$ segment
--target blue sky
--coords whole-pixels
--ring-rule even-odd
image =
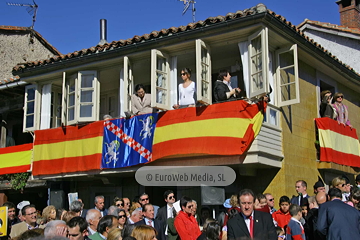
[[[88,0],[84,1],[74,0],[35,0],[39,6],[35,28],[46,40],[64,54],[91,47],[96,46],[99,41],[99,22],[101,18],[107,19],[108,31],[107,38],[108,42],[129,38],[165,28],[175,27],[186,25],[192,21],[191,10],[182,17],[183,3],[176,0],[108,0],[102,1]],[[289,21],[296,25],[307,19],[340,24],[340,19],[337,5],[334,0],[197,0],[195,5],[196,9],[196,21],[200,20],[246,9],[261,3],[265,4],[267,8],[283,16]],[[27,12],[25,7],[8,6],[6,2],[25,3],[32,3],[32,0],[0,0],[0,25],[21,26],[31,26],[32,18]]]

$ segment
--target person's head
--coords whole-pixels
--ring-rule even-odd
[[[329,101],[330,99],[332,94],[331,91],[327,90],[325,90],[321,92],[320,97],[321,95],[321,100],[324,99],[325,95]]]
[[[283,213],[285,213],[289,212],[289,207],[291,202],[290,201],[289,197],[285,196],[281,196],[283,197],[280,197],[279,201],[279,205],[280,209]]]
[[[201,208],[200,212],[200,216],[202,220],[203,221],[204,221],[209,218],[210,218],[210,211],[209,207],[205,206]]]
[[[118,224],[118,220],[117,217],[111,215],[107,215],[103,217],[102,217],[99,222],[97,228],[97,232],[101,234],[106,237],[107,237],[110,230],[114,228],[117,228]]]
[[[303,180],[298,180],[295,185],[296,190],[298,194],[300,194],[305,195],[306,193],[307,187],[307,183]]]
[[[114,228],[110,230],[108,235],[107,240],[122,240],[121,233],[121,229],[117,228]]]
[[[182,211],[183,211],[189,215],[192,214],[193,203],[192,199],[186,196],[182,196],[180,200],[180,205],[182,209]]]
[[[32,204],[24,206],[21,210],[21,212],[25,222],[29,225],[33,225],[32,226],[36,224],[37,216],[37,212],[35,207],[36,206]]]
[[[136,223],[137,222],[143,219],[142,212],[142,208],[140,207],[141,208],[137,208],[131,212],[131,216],[130,217],[132,221]]]
[[[319,177],[319,179],[314,185],[314,193],[317,194],[319,192],[326,192],[325,185],[321,179]]]
[[[104,196],[96,196],[95,199],[94,203],[95,203],[96,208],[102,211],[104,208]]]
[[[101,218],[102,217],[100,211],[99,211],[96,209],[89,209],[87,212],[86,216],[86,220],[89,225],[90,228],[95,231],[97,230],[97,228],[99,221]]]
[[[58,208],[60,209],[57,209],[56,216],[56,220],[62,220],[62,218],[64,214],[66,211],[66,210],[62,208]]]
[[[114,118],[110,115],[108,113],[107,115],[106,113],[103,117],[103,120],[109,120]]]
[[[332,184],[333,188],[337,188],[341,190],[341,192],[345,192],[346,191],[345,187],[346,183],[345,179],[344,179],[341,177],[336,177],[332,180]]]
[[[182,70],[181,68],[180,75],[183,80],[185,80],[190,79],[191,75],[191,69],[187,68],[183,68]]]
[[[127,218],[126,215],[126,211],[124,209],[120,209],[119,212],[118,216],[118,220],[119,226],[123,227],[126,223]]]
[[[342,199],[342,193],[340,189],[338,188],[331,188],[328,193],[330,198],[330,200],[332,200],[336,198],[337,199]]]
[[[4,206],[8,208],[8,218],[10,221],[14,220],[16,216],[16,212],[14,203],[10,202],[6,202],[1,206]]]
[[[109,207],[108,210],[108,215],[112,215],[117,217],[119,213],[120,209],[116,206],[113,205]]]
[[[126,198],[123,198],[124,207],[125,211],[129,211],[131,204],[130,199],[125,197]]]
[[[169,206],[173,206],[171,205],[176,201],[174,192],[172,190],[169,190],[165,191],[163,196],[165,201]]]
[[[300,206],[302,210],[302,214],[304,218],[307,216],[309,208],[309,203],[307,198],[303,198],[301,202],[301,206]]]
[[[122,231],[122,238],[125,239],[126,237],[130,237],[132,233],[134,228],[135,228],[135,225],[133,224],[127,224]]]
[[[141,206],[143,206],[148,203],[149,203],[149,198],[148,194],[144,193],[141,195],[140,194],[139,200],[139,204],[140,202]]]
[[[359,205],[360,201],[360,189],[356,188],[354,188],[351,192],[349,199],[354,203],[354,207],[356,205]]]
[[[344,95],[342,93],[338,92],[336,93],[335,93],[333,98],[335,102],[341,103],[343,101]]]
[[[135,87],[135,91],[137,96],[141,98],[142,98],[144,97],[146,92],[145,91],[145,87],[141,84],[137,84]]]
[[[266,198],[267,204],[270,208],[273,208],[274,206],[274,202],[275,204],[274,199],[274,198],[270,193],[266,193],[264,194]]]
[[[87,230],[88,224],[85,219],[79,216],[73,218],[67,223],[68,229],[68,238],[71,240],[84,240],[84,239],[87,234]]]
[[[48,222],[44,230],[44,235],[45,239],[51,239],[57,236],[61,236],[66,237],[67,233],[67,226],[65,222],[61,220],[56,220]]]
[[[259,203],[258,204],[259,208],[262,208],[267,205],[267,200],[265,195],[260,193],[261,194],[257,194],[256,197],[256,198]]]
[[[254,209],[255,196],[254,195],[253,191],[249,189],[244,189],[240,191],[238,195],[241,212],[247,217],[251,215]]]
[[[75,212],[80,216],[81,212],[83,209],[83,203],[77,200],[73,201],[70,205],[69,210]]]
[[[350,193],[351,189],[351,187],[352,187],[350,183],[350,179],[345,175],[340,176],[345,180],[344,192],[346,193]]]
[[[309,209],[318,208],[318,204],[317,203],[316,198],[315,196],[311,196],[308,198],[309,208]]]
[[[116,197],[115,197],[113,201],[113,206],[115,206],[119,208],[119,209],[123,209],[124,207],[124,202],[122,198]]]
[[[230,198],[230,203],[231,207],[239,207],[239,203],[238,196],[234,194],[234,196],[233,194]]]
[[[148,203],[144,205],[143,204],[142,210],[144,218],[145,216],[148,219],[154,219],[154,208],[152,204]]]
[[[357,187],[360,188],[360,174],[356,176],[355,181]]]
[[[192,200],[192,203],[193,207],[191,209],[191,213],[194,217],[197,213],[197,202],[194,200]]]
[[[219,238],[221,228],[219,223],[216,221],[211,221],[213,222],[209,222],[207,225],[205,233],[207,239],[210,240],[218,240]]]
[[[79,214],[73,211],[68,211],[66,212],[65,212],[62,218],[62,220],[66,222],[67,223],[73,218],[77,216],[79,216]]]
[[[219,73],[217,80],[225,81],[229,82],[231,78],[231,76],[228,70],[221,70]]]
[[[42,217],[45,222],[45,223],[56,219],[56,210],[55,206],[52,205],[48,205],[50,206],[45,207],[42,212]]]
[[[319,192],[319,194],[318,192],[316,196],[315,196],[317,204],[320,205],[324,203],[328,200],[327,195],[325,192]]]
[[[39,239],[43,239],[44,237],[44,229],[39,228],[35,228],[35,229],[28,230],[24,232],[18,237],[15,238],[18,240],[22,240]]]
[[[300,206],[296,204],[292,204],[289,209],[289,211],[290,215],[298,220],[300,220],[302,217],[302,210]]]
[[[157,232],[153,227],[146,225],[139,225],[134,228],[132,234],[130,235],[138,240],[157,240],[156,235],[157,237]]]

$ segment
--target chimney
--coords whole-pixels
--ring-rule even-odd
[[[336,2],[339,6],[340,18],[340,24],[344,26],[346,26],[350,28],[360,28],[360,0],[339,0]]]
[[[107,40],[107,20],[105,19],[100,19],[100,40],[98,44],[98,45],[102,45],[106,43],[108,43]]]

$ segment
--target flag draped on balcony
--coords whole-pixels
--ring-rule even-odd
[[[4,174],[8,174],[26,172],[30,170],[32,155],[32,151],[33,145],[31,142],[30,144],[26,144],[15,146],[8,147],[4,148],[0,148],[0,167],[1,175]]]
[[[99,169],[102,153],[103,131],[103,120],[86,125],[68,126],[64,128],[59,127],[54,129],[42,130],[35,131],[34,156],[33,168],[32,172],[34,176],[39,175],[44,175],[68,173],[81,172]]]
[[[117,168],[126,167],[148,162],[152,160],[152,145],[158,113],[154,113],[152,114],[146,114],[137,116],[130,119],[119,119],[109,120],[104,122],[104,131],[103,154],[101,165],[101,168]]]
[[[355,167],[360,167],[360,152],[358,136],[357,137],[356,129],[352,129],[348,126],[344,126],[343,124],[338,124],[338,122],[329,118],[315,118],[316,125],[318,129],[318,134],[320,149],[320,161],[331,162],[343,165]]]

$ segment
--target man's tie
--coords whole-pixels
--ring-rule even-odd
[[[248,218],[250,221],[250,229],[249,234],[250,232],[250,237],[253,238],[253,220],[252,216],[249,216]]]
[[[152,220],[148,220],[148,224],[146,225],[152,226]]]

